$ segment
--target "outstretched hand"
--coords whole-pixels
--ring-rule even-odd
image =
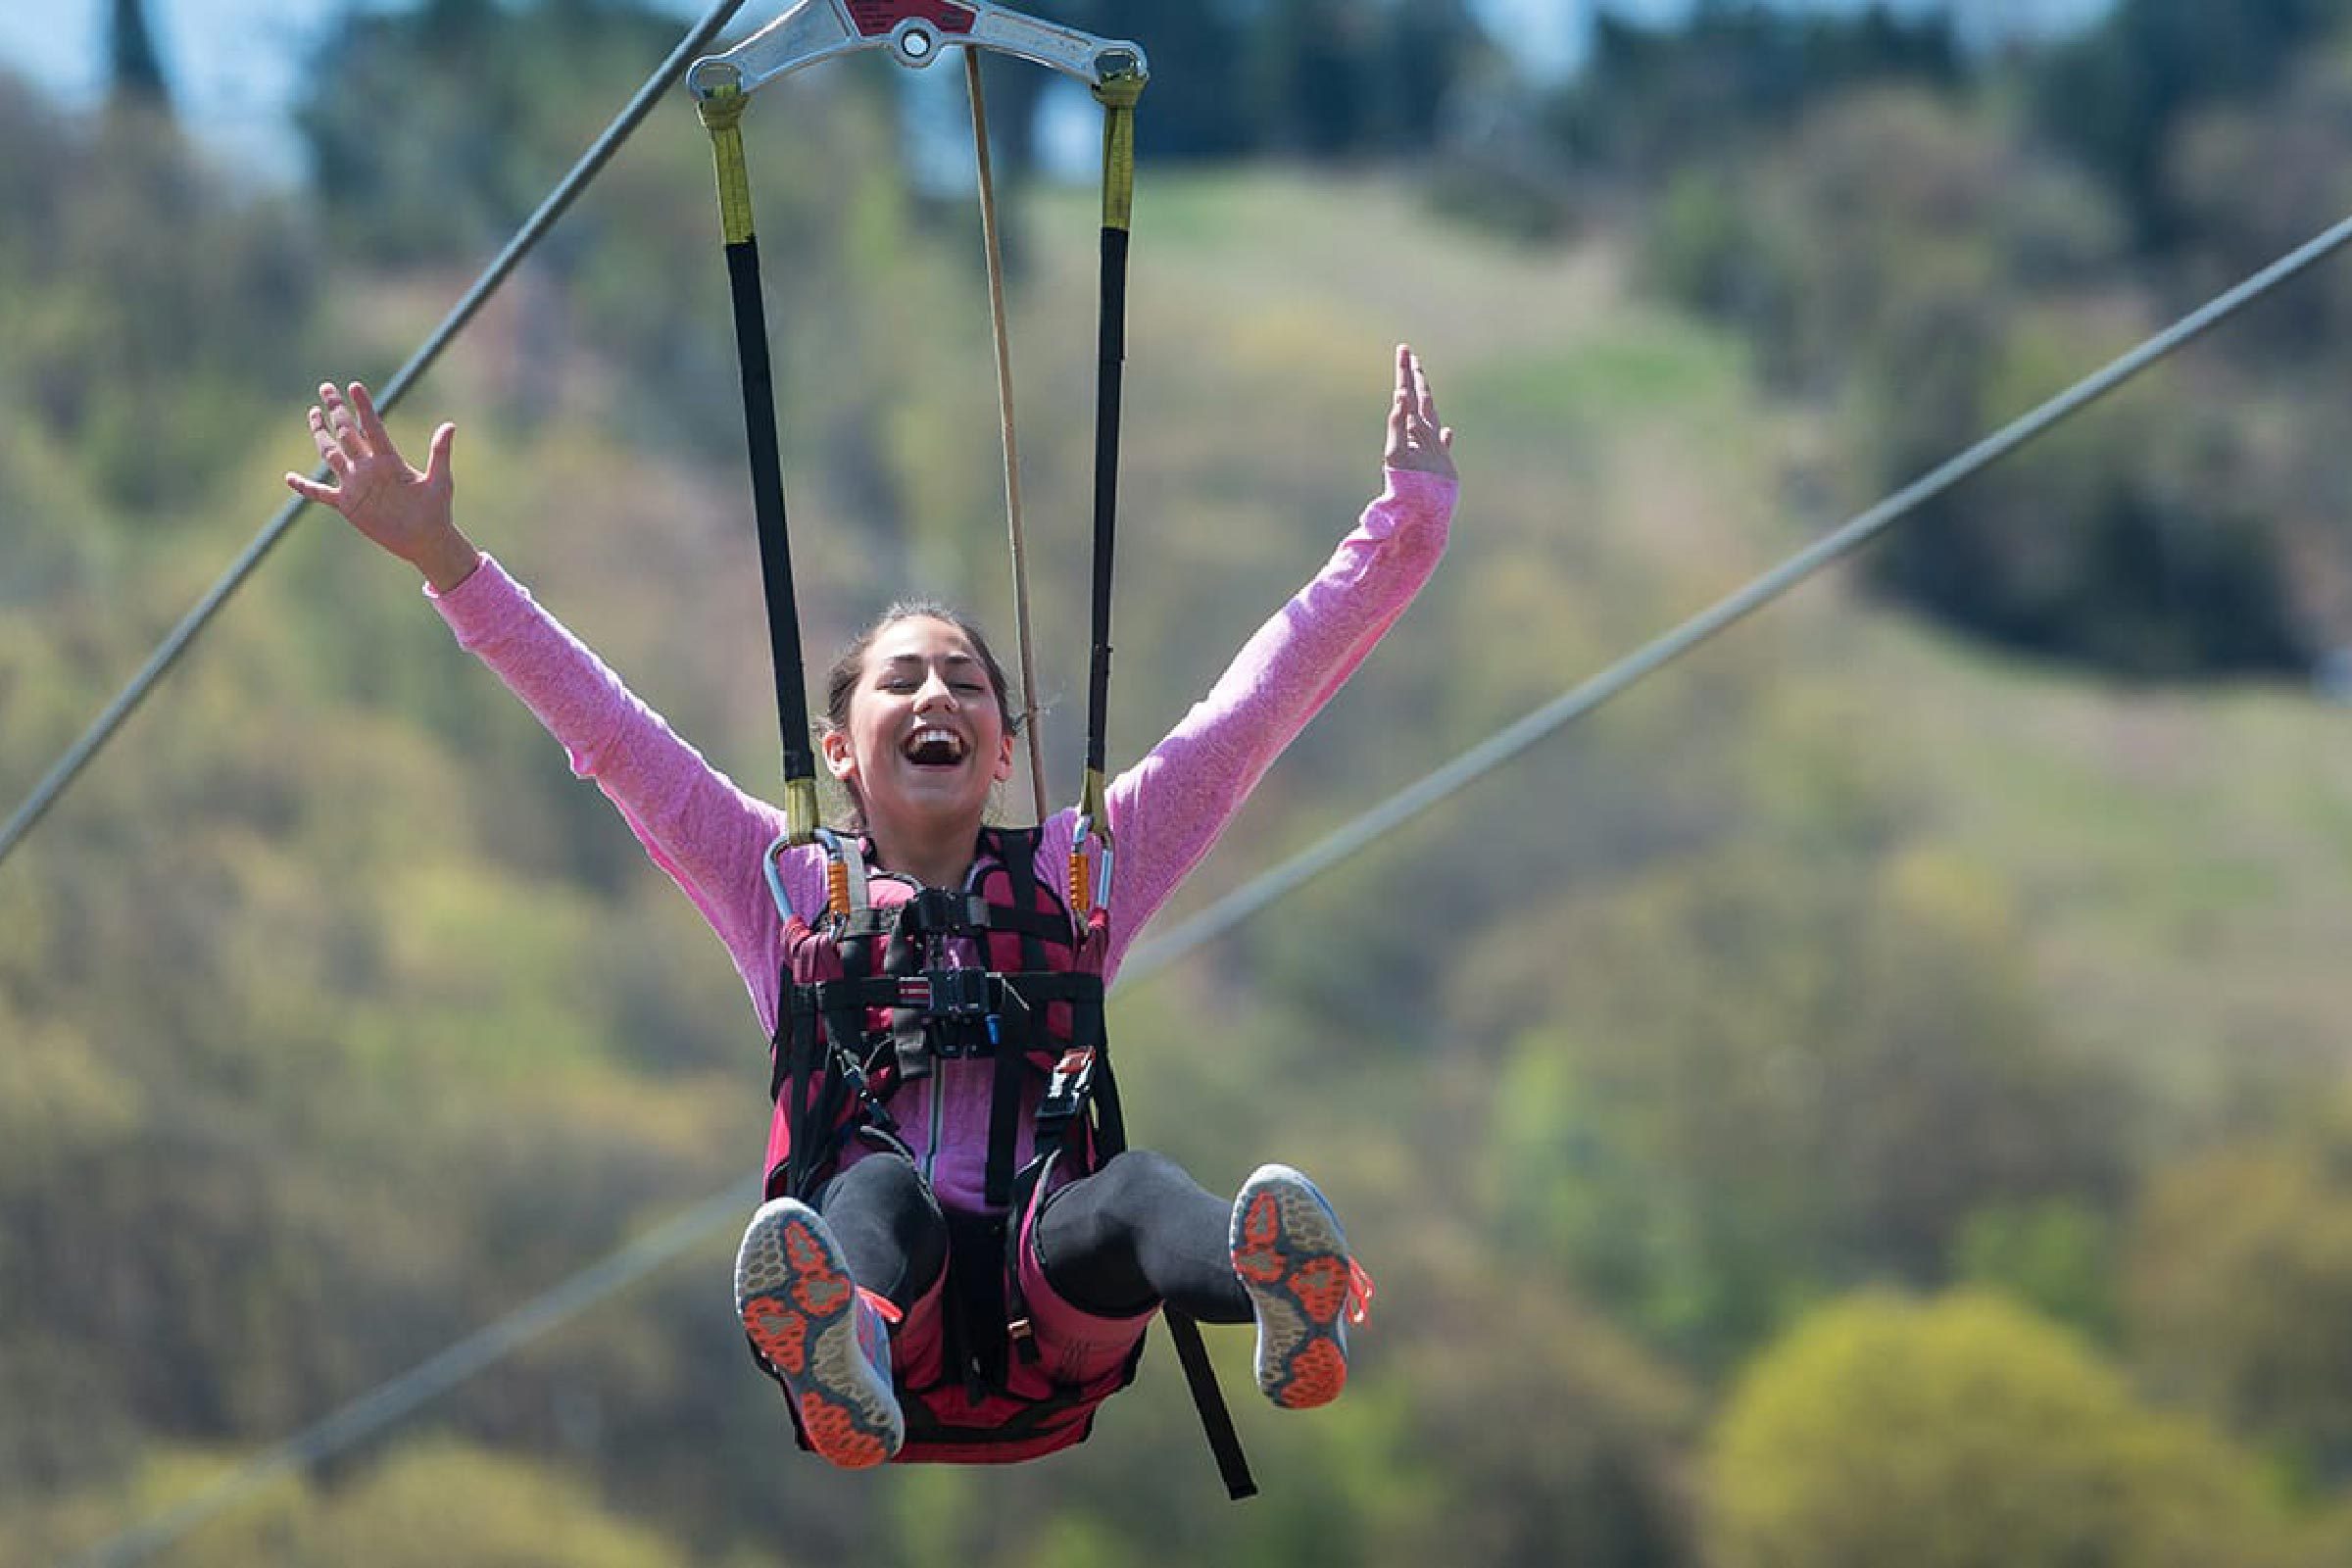
[[[425,469],[416,469],[398,453],[364,384],[352,382],[346,395],[330,383],[319,386],[319,404],[309,410],[309,426],[316,446],[333,480],[325,484],[289,471],[284,480],[295,493],[340,513],[359,532],[384,550],[416,567],[438,592],[453,587],[472,570],[479,555],[454,524],[452,452],[456,426],[443,422],[431,436]]]
[[[1396,352],[1396,385],[1388,423],[1384,462],[1389,467],[1428,472],[1449,478],[1457,476],[1450,451],[1455,432],[1441,423],[1424,368],[1410,346],[1400,344]]]

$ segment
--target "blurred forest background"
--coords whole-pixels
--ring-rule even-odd
[[[1273,1154],[1318,1173],[1383,1288],[1347,1400],[1308,1419],[1237,1408],[1266,1494],[1227,1506],[1164,1348],[1081,1450],[1025,1469],[837,1475],[803,1457],[729,1319],[729,1233],[318,1471],[281,1478],[173,1549],[181,1564],[866,1564],[972,1568],[1187,1563],[2313,1568],[2352,1561],[2351,779],[2341,649],[2352,644],[2352,270],[2337,263],[1902,528],[1900,533],[1200,954],[1121,991],[1113,1013],[1136,1134],[1226,1189]],[[1468,478],[1451,556],[1420,603],[1269,780],[1170,919],[1243,883],[2352,209],[2352,0],[2125,0],[2073,33],[1987,45],[1956,9],[1699,7],[1668,29],[1605,20],[1576,75],[1531,78],[1456,0],[1069,1],[1038,10],[1148,45],[1128,395],[1113,760],[1138,758],[1333,544],[1373,485],[1392,343],[1425,351]],[[113,1537],[753,1169],[765,1124],[763,1047],[720,948],[527,715],[457,649],[403,570],[315,515],[0,874],[0,1566],[56,1562]],[[19,802],[280,500],[321,376],[384,378],[677,37],[677,19],[600,0],[353,11],[298,115],[310,178],[281,190],[222,167],[175,122],[169,66],[122,0],[108,105],[85,115],[0,76],[0,803]],[[682,94],[659,113],[399,417],[408,441],[456,416],[462,517],[719,765],[760,790],[776,764],[708,145]],[[858,60],[772,87],[749,118],[809,639],[820,654],[899,591],[938,591],[1010,626],[985,305],[969,196],[905,173],[953,122],[954,80]],[[1014,229],[1016,350],[1054,787],[1075,789],[1092,421],[1094,195],[1053,173],[1038,74],[991,68]],[[1211,1347],[1239,1395],[1250,1337]]]

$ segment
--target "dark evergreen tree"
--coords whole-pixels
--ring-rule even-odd
[[[169,84],[146,14],[145,0],[113,0],[110,24],[110,80],[112,93],[118,101],[130,101],[169,111],[171,100]]]
[[[2277,84],[2290,64],[2322,44],[2352,13],[2348,0],[2236,0],[2222,6],[2207,0],[2122,0],[2105,24],[2056,53],[2042,76],[2038,96],[2040,120],[2063,142],[2081,153],[2114,185],[2132,213],[2143,242],[2158,248],[2175,239],[2179,221],[2164,194],[2164,179],[2175,129],[2188,113],[2207,104],[2261,95]]]

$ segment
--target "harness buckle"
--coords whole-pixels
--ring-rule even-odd
[[[1097,1054],[1092,1048],[1073,1048],[1066,1051],[1053,1072],[1038,1109],[1037,1118],[1040,1124],[1057,1126],[1077,1115]]]
[[[913,930],[928,934],[952,933],[970,929],[972,923],[970,903],[965,895],[943,889],[924,887],[908,901],[902,919],[911,917]]]
[[[984,1018],[989,1012],[988,972],[977,968],[928,969],[922,977],[902,983],[902,995],[909,1004],[922,1007],[926,1015],[934,1018],[966,1019]]]

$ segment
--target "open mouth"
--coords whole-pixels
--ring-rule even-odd
[[[919,767],[952,767],[961,762],[967,752],[966,742],[953,732],[939,727],[924,727],[908,738],[903,749],[905,757]]]

